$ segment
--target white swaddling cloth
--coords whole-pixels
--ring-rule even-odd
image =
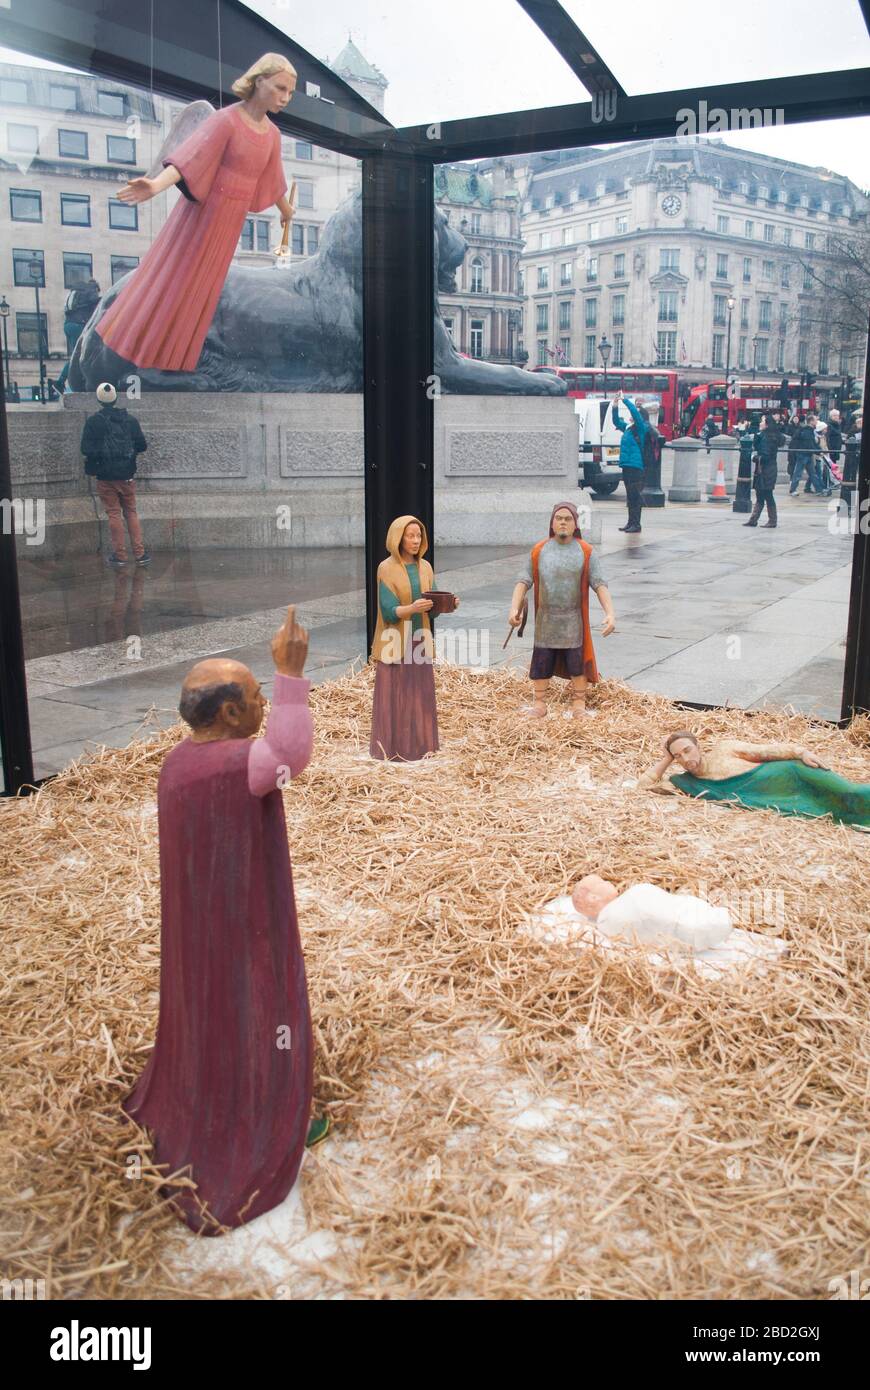
[[[650,883],[640,883],[629,888],[601,910],[595,922],[596,929],[607,936],[632,939],[645,944],[675,943],[684,949],[702,951],[720,945],[732,932],[732,918],[724,907],[712,905],[700,897],[685,893],[672,894]]]

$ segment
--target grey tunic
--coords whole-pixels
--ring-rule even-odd
[[[550,538],[539,554],[540,606],[536,612],[534,646],[561,649],[581,647],[584,639],[580,602],[581,580],[585,558],[582,548],[574,538],[566,544]],[[606,584],[597,551],[593,549],[590,559],[589,572],[590,589]],[[531,588],[533,584],[531,552],[516,582]]]

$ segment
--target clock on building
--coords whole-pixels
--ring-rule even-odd
[[[672,193],[666,195],[662,200],[661,207],[663,212],[669,216],[675,216],[680,212],[682,205],[682,199],[677,195]]]

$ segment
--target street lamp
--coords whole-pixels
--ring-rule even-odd
[[[39,366],[39,398],[41,403],[45,403],[45,371],[39,291],[39,283],[43,276],[43,262],[35,257],[29,262],[29,272],[34,285],[36,304],[36,319]]]
[[[726,398],[726,417],[730,425],[730,353],[732,318],[733,311],[736,305],[736,299],[729,296],[726,302],[728,313],[726,348],[726,365],[725,376]]]
[[[608,341],[605,334],[597,346],[603,364],[604,380],[603,390],[605,399],[607,398],[607,368],[610,358],[612,350],[612,346]]]
[[[7,401],[11,400],[11,386],[8,345],[8,332],[7,323],[10,312],[10,307],[4,295],[0,301],[0,318],[2,318],[3,334],[3,373]]]
[[[753,352],[753,356],[752,375],[754,381],[756,377],[757,354],[759,339],[757,335],[752,338]]]

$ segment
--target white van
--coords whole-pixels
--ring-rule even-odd
[[[613,398],[595,397],[575,398],[575,412],[578,418],[579,453],[578,458],[578,485],[591,488],[597,496],[608,496],[615,491],[622,478],[619,461],[621,434],[613,422]],[[651,416],[650,406],[661,407],[660,398],[652,393],[640,393],[631,397],[633,403],[645,407]],[[623,406],[620,411],[621,420],[630,420],[628,408]]]

